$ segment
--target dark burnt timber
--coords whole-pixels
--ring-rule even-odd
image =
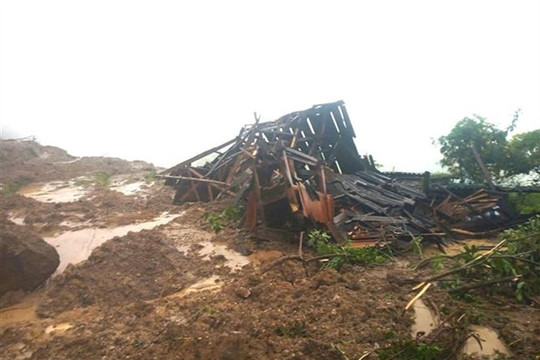
[[[228,198],[233,204],[246,206],[244,226],[264,238],[283,237],[283,231],[296,232],[315,227],[324,227],[339,243],[349,238],[354,246],[372,245],[380,241],[407,240],[420,236],[428,240],[440,241],[450,230],[442,223],[450,218],[453,225],[459,222],[456,217],[469,215],[467,211],[453,211],[447,202],[438,207],[433,204],[423,190],[410,186],[377,171],[372,156],[360,156],[354,143],[355,133],[343,101],[332,103],[316,105],[309,109],[288,114],[274,121],[260,123],[258,117],[253,125],[243,126],[236,138],[193,157],[161,173],[160,177],[166,179],[166,184],[175,188],[176,192],[173,202],[177,204],[200,201],[205,202]],[[208,160],[204,165],[194,166],[204,160]]]

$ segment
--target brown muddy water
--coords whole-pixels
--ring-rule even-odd
[[[45,183],[35,183],[22,188],[17,193],[29,197],[41,202],[56,203],[74,202],[82,198],[88,193],[90,188],[88,185],[92,183],[92,179],[84,176],[67,181],[56,181]],[[112,190],[117,191],[127,196],[140,196],[145,197],[149,194],[144,190],[145,185],[150,186],[153,184],[148,184],[144,181],[133,181],[121,175],[113,176],[112,184],[108,187]]]
[[[250,263],[249,258],[233,250],[228,249],[226,245],[205,241],[198,244],[203,247],[198,251],[200,256],[202,256],[204,260],[209,260],[215,256],[222,256],[226,259],[225,266],[229,267],[233,272],[240,270],[244,266]]]
[[[113,183],[110,187],[111,190],[117,191],[127,196],[134,196],[143,194],[144,195],[148,195],[143,193],[143,187],[148,184],[143,181],[132,182],[124,181],[113,182]]]
[[[490,327],[478,325],[470,325],[469,330],[478,336],[480,343],[473,337],[469,338],[461,351],[462,354],[477,356],[484,359],[496,359],[499,353],[509,356],[510,354],[505,344],[499,337],[498,333]],[[430,308],[420,299],[414,303],[414,323],[411,329],[411,334],[414,339],[419,333],[430,334],[439,324],[439,317],[437,313]]]
[[[44,238],[45,241],[56,248],[60,258],[60,263],[53,276],[59,274],[64,271],[68,264],[76,264],[87,259],[95,248],[101,245],[105,242],[117,236],[123,236],[130,232],[136,232],[147,229],[151,229],[169,222],[178,217],[180,215],[165,212],[158,217],[146,222],[121,226],[113,228],[89,228],[73,231],[67,231],[57,236]]]
[[[24,187],[18,191],[18,194],[26,196],[42,202],[55,203],[73,202],[78,200],[87,194],[87,190],[82,186],[76,186],[76,179],[68,181],[59,181],[47,183],[35,184]]]
[[[439,320],[438,315],[433,311],[420,299],[414,303],[413,307],[415,314],[414,319],[414,323],[411,329],[411,334],[414,339],[418,333],[423,333],[427,335],[437,327]]]
[[[467,341],[463,349],[463,353],[470,355],[474,355],[491,359],[497,358],[498,353],[508,356],[510,355],[509,351],[504,343],[500,338],[498,333],[493,329],[487,326],[471,325],[468,330],[477,334],[480,339],[480,344],[474,337],[470,337]]]

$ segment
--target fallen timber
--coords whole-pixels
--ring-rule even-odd
[[[296,233],[312,227],[325,228],[339,244],[347,239],[356,247],[397,240],[409,241],[419,235],[428,241],[440,242],[445,236],[474,232],[474,226],[462,226],[465,221],[490,211],[500,213],[502,197],[492,197],[489,192],[474,194],[465,199],[448,194],[443,198],[439,195],[435,198],[425,191],[429,187],[414,187],[377,171],[372,156],[360,156],[354,143],[355,133],[343,101],[317,105],[309,109],[288,114],[274,121],[262,122],[256,117],[255,123],[243,127],[235,138],[178,164],[160,173],[166,184],[176,189],[173,204],[199,201],[206,202],[228,198],[233,204],[245,206],[244,227],[263,237],[282,236],[284,231]],[[204,165],[195,166],[207,159]]]

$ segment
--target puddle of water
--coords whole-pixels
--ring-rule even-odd
[[[113,228],[89,228],[73,231],[66,232],[54,237],[44,237],[45,241],[56,248],[60,258],[60,263],[57,269],[53,275],[59,274],[66,268],[68,264],[76,264],[87,259],[95,248],[116,236],[125,236],[129,231],[136,232],[147,229],[151,229],[157,226],[168,223],[178,216],[177,214],[170,214],[166,212],[160,216],[148,222],[127,225]]]
[[[114,184],[110,187],[112,191],[113,190],[123,193],[124,195],[131,196],[141,192],[142,188],[145,184],[145,182],[141,181],[137,182],[129,183],[118,183]]]
[[[206,241],[203,241],[198,244],[203,247],[198,251],[199,255],[203,256],[203,260],[210,260],[214,256],[218,256],[220,255],[226,258],[225,266],[229,267],[234,271],[240,270],[241,268],[250,263],[249,258],[233,250],[228,249],[226,245],[218,244]]]
[[[8,219],[17,225],[25,225],[24,220],[24,218],[14,217],[9,217]]]
[[[417,334],[421,332],[428,334],[437,326],[438,322],[438,316],[420,299],[418,299],[413,306],[415,314],[414,323],[412,327],[411,333],[413,338],[416,338]]]
[[[486,356],[490,358],[495,358],[498,352],[506,355],[510,355],[508,349],[499,337],[498,333],[493,329],[485,326],[471,325],[468,329],[476,334],[481,338],[482,349],[475,338],[471,337],[467,340],[462,352],[468,355]]]
[[[19,194],[43,202],[55,203],[70,202],[76,201],[80,199],[86,194],[86,190],[80,186],[76,186],[72,180],[68,182],[54,182],[43,184],[33,184],[23,188],[18,191]]]
[[[62,324],[48,326],[45,331],[46,334],[50,334],[54,332],[59,333],[67,331],[69,329],[73,328],[73,326],[71,324],[67,323],[60,323]]]
[[[0,327],[10,324],[20,322],[33,321],[37,319],[37,316],[35,310],[36,306],[29,306],[23,307],[15,305],[15,306],[10,307],[0,310]]]

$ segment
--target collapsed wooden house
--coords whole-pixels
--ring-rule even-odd
[[[276,232],[282,234],[284,230],[298,231],[315,226],[325,227],[339,243],[348,238],[357,246],[398,239],[410,239],[417,236],[438,241],[447,234],[447,229],[434,214],[438,211],[444,213],[445,206],[435,209],[424,191],[396,180],[377,171],[372,156],[360,156],[354,143],[355,133],[343,101],[317,105],[309,109],[288,114],[274,121],[260,123],[257,118],[254,124],[243,127],[235,138],[165,170],[160,176],[166,179],[166,184],[175,188],[176,192],[173,202],[177,204],[197,201],[208,202],[228,197],[234,204],[246,206],[244,226],[264,237]],[[202,166],[194,165],[208,159]]]

